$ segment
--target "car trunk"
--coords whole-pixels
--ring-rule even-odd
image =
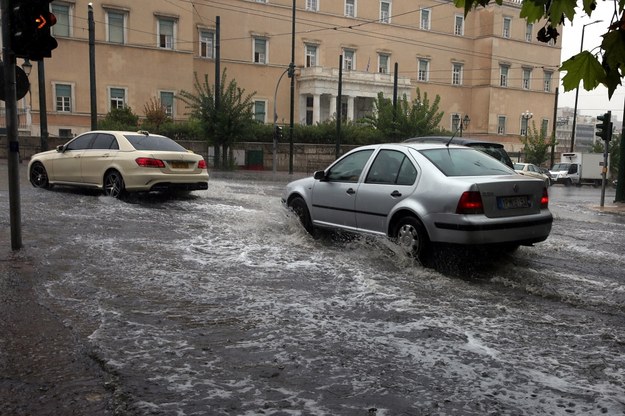
[[[535,214],[539,213],[541,209],[541,200],[543,193],[544,183],[539,180],[518,180],[518,178],[499,178],[495,181],[486,181],[476,184],[481,196],[484,208],[484,213],[487,217],[492,218],[510,217]]]

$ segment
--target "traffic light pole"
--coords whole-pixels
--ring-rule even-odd
[[[8,171],[10,216],[11,240],[11,246],[12,250],[18,250],[22,247],[20,193],[19,184],[19,152],[17,106],[16,91],[16,60],[15,56],[11,50],[11,33],[12,29],[10,26],[8,9],[9,5],[9,0],[1,0],[0,11],[2,18],[3,59],[4,63],[4,80],[5,102],[6,111]]]

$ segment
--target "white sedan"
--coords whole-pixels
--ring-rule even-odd
[[[551,186],[551,180],[550,176],[546,174],[537,166],[533,164],[529,163],[514,163],[514,168],[517,173],[524,175],[544,180],[546,186]]]
[[[478,150],[458,145],[403,143],[364,146],[351,151],[322,171],[315,172],[314,176],[289,183],[283,195],[283,202],[297,214],[306,230],[312,233],[317,227],[386,236],[394,240],[411,256],[426,265],[433,245],[443,243],[511,250],[521,245],[530,245],[547,239],[552,225],[552,215],[548,209],[549,198],[544,182],[517,174],[510,168],[494,158]]]
[[[29,178],[32,185],[38,188],[49,188],[55,185],[62,185],[101,189],[106,195],[118,198],[128,192],[142,192],[176,190],[190,191],[207,189],[209,176],[206,163],[203,157],[189,151],[174,141],[164,136],[151,134],[144,131],[135,132],[113,131],[91,131],[80,135],[55,149],[33,155],[28,166]]]

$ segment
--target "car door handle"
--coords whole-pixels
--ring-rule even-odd
[[[402,195],[399,191],[395,190],[390,194],[390,195],[395,198],[399,197],[403,196]]]
[[[350,189],[347,189],[346,193],[351,195],[355,194],[355,190],[352,188],[348,188]]]

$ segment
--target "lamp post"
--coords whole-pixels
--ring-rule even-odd
[[[462,137],[464,129],[465,131],[471,121],[469,116],[467,115],[466,115],[460,120],[459,121],[459,137]]]
[[[576,130],[576,122],[578,102],[579,88],[579,83],[576,89],[574,107],[573,120],[572,125],[571,140],[569,152],[574,152],[574,145]],[[580,46],[580,53],[583,52],[584,33],[587,26],[597,23],[602,22],[602,20],[597,20],[590,23],[584,24],[582,28],[582,32]]]
[[[33,65],[32,64],[28,58],[26,58],[23,63],[22,65],[22,69],[23,69],[26,76],[27,76],[28,78],[31,73]]]
[[[532,113],[528,110],[527,110],[521,115],[524,121],[525,129],[525,131],[524,134],[526,140],[528,136],[529,124],[529,120],[533,118],[533,113]]]

